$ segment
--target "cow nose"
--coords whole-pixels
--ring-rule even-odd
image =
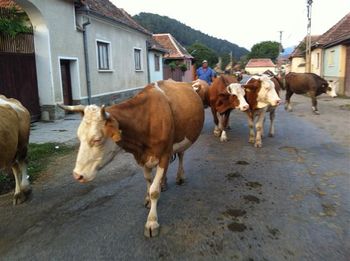
[[[241,107],[243,108],[240,110],[245,111],[249,109],[249,105],[248,104]]]
[[[281,100],[277,100],[276,105],[277,103],[277,106],[281,104]]]
[[[73,176],[76,180],[81,181],[84,179],[84,176],[75,172],[73,172]]]

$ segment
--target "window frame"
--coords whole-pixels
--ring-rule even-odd
[[[142,48],[136,47],[134,47],[133,50],[134,66],[135,71],[138,72],[142,72],[143,70],[143,65],[142,67],[143,62],[142,55]],[[135,67],[137,66],[136,61],[136,51],[139,51],[139,62],[140,67],[139,68]]]
[[[97,64],[97,68],[99,72],[112,72],[112,58],[111,53],[112,51],[111,42],[109,41],[98,39],[96,39],[96,52]],[[101,62],[100,56],[100,52],[99,47],[103,45],[107,47],[107,57],[106,55],[107,63],[107,67],[104,67],[100,66],[100,60]]]
[[[160,55],[155,53],[154,56],[154,69],[156,72],[160,72],[160,62],[161,58],[160,60]]]

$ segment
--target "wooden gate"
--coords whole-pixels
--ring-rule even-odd
[[[0,53],[0,93],[8,97],[17,99],[31,112],[32,120],[36,120],[40,118],[40,109],[38,93],[37,82],[35,58],[35,53]]]
[[[184,74],[181,70],[180,68],[174,68],[176,69],[172,71],[169,66],[165,65],[164,67],[163,65],[163,75],[165,80],[166,80],[170,78],[176,81],[182,81],[182,78]]]

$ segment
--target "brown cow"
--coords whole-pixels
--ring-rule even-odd
[[[212,112],[215,125],[214,131],[214,135],[220,137],[221,142],[228,141],[225,129],[228,125],[229,117],[230,113],[233,109],[238,108],[242,111],[248,110],[248,105],[244,98],[244,90],[234,77],[226,75],[222,75],[214,80],[214,81],[210,87],[204,83],[200,81],[196,80],[193,84],[193,86],[200,96],[205,106],[210,106]]]
[[[286,98],[285,109],[292,112],[292,107],[290,103],[290,99],[293,93],[300,94],[309,94],[311,98],[312,102],[312,109],[314,113],[318,115],[319,113],[317,106],[317,101],[316,97],[324,93],[325,93],[332,97],[336,97],[337,96],[332,82],[329,83],[324,79],[317,75],[313,73],[297,73],[291,72],[286,75],[285,79],[286,87]]]
[[[161,81],[146,86],[142,91],[132,98],[124,102],[104,108],[95,105],[85,106],[63,106],[65,110],[80,111],[84,115],[78,130],[78,137],[80,141],[80,146],[75,167],[73,173],[74,178],[81,182],[86,182],[94,179],[98,171],[111,161],[118,151],[119,146],[128,152],[132,153],[139,165],[143,167],[144,174],[147,184],[147,192],[144,205],[150,204],[150,210],[145,227],[144,233],[148,238],[159,234],[159,227],[157,213],[157,204],[161,190],[161,181],[165,177],[171,155],[177,154],[179,158],[179,164],[176,181],[180,185],[184,180],[183,159],[184,153],[196,140],[200,134],[204,121],[204,111],[202,101],[193,89],[190,83],[182,83],[171,81]],[[152,168],[156,168],[156,173],[152,182]]]
[[[247,111],[249,130],[250,128],[249,137],[249,142],[254,143],[255,147],[262,147],[263,125],[266,111],[280,104],[280,99],[275,89],[275,85],[266,74],[261,76],[254,76],[248,80],[246,84],[242,85],[245,90],[246,95],[245,97],[249,105],[249,110]],[[274,116],[273,119],[271,118],[270,133],[272,136],[274,131],[273,122]],[[254,122],[257,115],[259,117],[255,126],[256,130],[256,136],[254,130]]]
[[[0,169],[8,168],[12,168],[16,183],[15,191],[13,201],[14,205],[24,202],[31,190],[27,175],[27,155],[30,127],[30,114],[26,108],[16,99],[9,99],[2,95],[0,95],[0,149]]]

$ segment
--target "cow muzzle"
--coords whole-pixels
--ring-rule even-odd
[[[247,104],[239,107],[241,111],[245,111],[249,109],[249,105]]]
[[[73,172],[73,175],[74,179],[75,179],[81,183],[83,183],[87,182],[84,177],[84,175],[79,174],[75,172]]]

